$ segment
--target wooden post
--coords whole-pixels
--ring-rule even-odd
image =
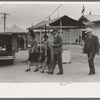
[[[45,26],[45,34],[47,34],[46,25]]]
[[[60,19],[60,34],[62,37],[63,39],[62,30],[62,19]]]
[[[73,31],[74,30],[70,29],[70,52],[71,50],[71,41],[72,43],[71,39],[71,35]]]
[[[41,27],[40,30],[40,53],[41,51],[41,40],[42,34],[41,36],[42,32],[41,34]]]
[[[26,51],[28,49],[28,45],[27,34],[26,35]]]
[[[71,29],[69,30],[70,36],[70,42],[69,49],[71,52]]]

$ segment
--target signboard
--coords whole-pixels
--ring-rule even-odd
[[[71,55],[70,50],[63,50],[62,55],[62,59],[63,63],[71,63]]]

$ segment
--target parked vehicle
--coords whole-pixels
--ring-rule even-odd
[[[13,44],[14,46],[13,38],[11,33],[0,33],[0,61],[6,60],[9,61],[10,64],[13,64],[14,63],[15,55],[15,50]]]

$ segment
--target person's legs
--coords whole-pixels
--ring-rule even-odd
[[[39,71],[38,64],[39,63],[35,62],[36,64],[36,69],[33,71],[35,72]]]
[[[24,43],[22,48],[23,48],[24,51]]]
[[[33,71],[35,72],[39,71],[38,63],[39,55],[40,57],[39,53],[34,53],[34,61],[36,64],[36,69]]]
[[[40,55],[40,63],[41,63],[39,68],[42,68],[44,64],[45,58],[45,52],[42,52],[44,53]]]
[[[44,73],[45,68],[46,70],[47,62],[45,62],[43,66],[41,71],[39,72]]]
[[[90,73],[95,74],[94,61],[95,53],[90,52],[89,54],[88,52],[88,60],[90,71],[89,75],[90,74],[92,74]]]
[[[48,69],[49,71],[52,61],[51,54],[51,50],[49,49],[47,53],[47,63]]]
[[[21,51],[22,49],[22,44],[21,46]]]
[[[79,40],[79,44],[80,46],[80,42]]]
[[[59,69],[59,73],[57,74],[63,74],[63,70],[62,59],[62,54],[59,54],[57,57]]]
[[[57,59],[57,55],[54,55],[53,58],[53,62],[51,64],[50,70],[47,72],[53,73],[56,65]]]
[[[25,70],[27,72],[31,70],[30,65],[31,67],[31,63],[32,62],[28,61],[28,67],[30,67]]]

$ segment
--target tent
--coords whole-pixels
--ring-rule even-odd
[[[20,35],[24,37],[25,45],[24,43],[26,50],[27,48],[27,36],[29,32],[26,30],[25,30],[14,24],[15,25],[11,26],[12,27],[4,31],[4,33],[11,33],[13,38],[12,37],[13,47],[14,47],[16,52],[18,52],[18,48],[20,47]]]
[[[19,35],[23,34],[21,35],[29,33],[27,32],[29,31],[25,30],[14,24],[15,25],[11,26],[12,27],[8,29],[3,32],[8,32],[14,34],[21,34]]]

